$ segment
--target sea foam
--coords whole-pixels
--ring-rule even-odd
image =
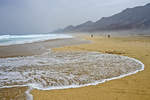
[[[29,86],[33,88],[44,90],[56,89],[71,88],[85,86],[91,85],[95,85],[102,82],[132,74],[142,70],[144,70],[144,65],[139,61],[135,59],[123,56],[114,55],[108,54],[103,54],[95,52],[65,52],[61,53],[55,52],[51,52],[36,56],[23,57],[5,58],[0,58],[0,86],[1,88],[14,86]]]
[[[72,38],[73,36],[65,34],[33,34],[29,35],[0,35],[0,46],[10,45],[19,44],[30,43],[39,41],[43,41],[51,39],[57,39],[68,38]]]

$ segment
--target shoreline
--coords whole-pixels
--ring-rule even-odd
[[[55,39],[49,40],[36,42],[32,43],[19,44],[7,46],[0,46],[0,58],[14,57],[27,56],[38,55],[49,51],[50,49],[64,46],[76,45],[89,43],[91,42],[86,40],[80,39],[79,39],[76,37],[72,38],[71,38]]]
[[[48,40],[33,42],[33,43],[17,44],[5,46],[0,46],[0,58],[4,58],[19,57],[32,56],[42,54],[48,52],[49,52],[50,49],[57,47],[61,47],[65,46],[76,45],[89,43],[92,41],[88,41],[83,39],[78,38],[78,36],[74,36],[73,38],[69,38],[53,39]],[[24,92],[29,100],[31,99],[32,100],[33,96],[30,92],[32,89],[30,86],[31,85],[26,84],[28,85],[20,85],[8,86],[0,87],[0,91],[4,92],[3,91],[3,89],[10,89],[11,91],[15,88],[17,88],[18,91],[22,90],[23,87],[23,91],[25,89],[27,90]],[[1,100],[2,96],[0,93],[0,98]],[[42,49],[38,49],[41,48],[42,45]],[[30,49],[31,48],[33,49]]]
[[[127,58],[139,63],[141,65],[141,69],[131,72],[130,72],[126,74],[122,74],[122,75],[110,78],[104,79],[100,81],[95,81],[95,82],[82,85],[74,85],[66,86],[58,87],[54,87],[44,88],[46,89],[42,88],[44,89],[38,87],[34,87],[34,84],[19,85],[9,86],[0,87],[0,89],[6,89],[6,88],[8,89],[11,88],[9,89],[14,88],[19,88],[19,87],[21,88],[26,87],[27,89],[25,92],[27,99],[28,100],[33,100],[34,96],[30,93],[32,90],[36,90],[41,91],[41,90],[43,91],[47,90],[45,91],[58,90],[71,89],[84,87],[93,86],[99,85],[108,81],[114,80],[129,76],[137,73],[144,70],[144,64],[140,61],[134,58],[132,58],[125,56]]]
[[[150,95],[149,87],[148,89],[149,84],[149,80],[147,80],[148,76],[149,76],[147,72],[148,72],[147,68],[150,68],[146,65],[148,64],[148,59],[149,55],[148,52],[150,48],[150,38],[148,37],[133,37],[135,36],[129,37],[112,37],[109,39],[104,37],[96,36],[94,38],[90,38],[90,36],[83,36],[86,40],[90,40],[93,42],[90,44],[82,44],[74,46],[70,46],[57,48],[54,48],[51,50],[60,52],[69,51],[87,51],[107,53],[121,55],[137,59],[141,61],[145,65],[145,69],[141,69],[142,72],[139,72],[137,75],[135,71],[132,76],[131,74],[127,77],[122,77],[118,79],[112,80],[108,82],[106,81],[105,83],[92,86],[91,85],[86,87],[57,90],[48,90],[44,91],[40,90],[33,90],[32,89],[31,94],[35,97],[34,100],[40,100],[45,99],[43,100],[48,100],[48,98],[53,98],[50,100],[60,100],[58,99],[65,100],[67,99],[72,100],[86,100],[84,99],[93,100],[100,100],[98,99],[107,100],[109,99],[114,100],[118,99],[121,100],[141,100],[141,98],[144,98],[144,100],[150,100],[145,98],[150,98],[149,93]],[[144,95],[136,95],[136,91],[136,90],[140,90],[137,93],[142,94],[146,94]],[[147,76],[143,76],[144,75],[145,75]],[[117,91],[119,92],[114,92]],[[146,92],[141,92],[144,91]],[[132,99],[135,98],[137,99]]]
[[[62,39],[73,38],[73,36],[71,35],[61,34],[57,35],[59,34],[27,34],[29,35],[25,34],[21,34],[23,35],[0,35],[0,39],[2,43],[1,45],[0,43],[0,46],[8,46],[12,45],[25,44],[30,43],[41,42],[49,40]],[[22,39],[22,41],[18,41],[16,40],[18,39]],[[9,42],[7,42],[3,40],[8,39],[8,41]],[[11,41],[10,43],[9,41],[10,39]],[[17,41],[13,41],[14,40],[15,40]]]
[[[141,65],[141,69],[125,74],[122,74],[122,75],[110,78],[105,79],[100,81],[95,81],[95,82],[82,85],[72,85],[68,86],[56,87],[42,88],[44,89],[32,86],[35,84],[30,84],[20,85],[6,86],[0,87],[0,89],[9,88],[25,87],[30,87],[30,89],[45,90],[55,90],[59,89],[57,90],[62,89],[77,88],[84,87],[92,85],[96,85],[109,81],[122,78],[128,76],[133,75],[131,74],[135,74],[139,72],[144,70],[144,64],[140,61],[134,58],[131,58],[127,56],[121,56],[127,58],[139,63]],[[114,55],[113,53],[112,55]]]
[[[31,92],[32,95],[33,95],[33,97],[35,97],[34,95],[36,94],[34,94],[35,93],[35,90],[37,93],[38,91],[41,92],[41,90],[36,90],[36,89],[34,89]],[[53,92],[53,91],[58,91],[55,88],[54,90],[47,90],[47,93],[48,91]],[[86,87],[82,87],[84,89],[84,88],[90,88],[90,87],[93,87],[91,85]],[[69,48],[71,46],[71,47],[78,46],[78,45],[69,45]],[[79,44],[79,45],[91,45],[91,44],[82,44],[83,43]],[[64,47],[63,45],[62,47],[59,48],[67,48],[68,46],[66,46]],[[141,71],[144,70],[144,67],[142,67],[142,69],[138,71]],[[98,83],[98,85],[96,84],[96,88],[97,86],[102,85]],[[137,71],[137,72],[135,71],[134,73],[131,73],[134,74],[136,73],[139,72]],[[122,77],[128,76],[132,74],[126,75]],[[123,78],[119,76],[120,78],[117,78],[117,79]],[[62,91],[65,91],[65,89],[62,89]],[[67,89],[68,91],[73,89]],[[77,88],[77,90],[81,88]],[[55,51],[55,48],[54,48],[54,51]],[[107,82],[104,83],[107,84]],[[63,50],[60,50],[63,51]],[[144,66],[144,65],[141,65]],[[30,93],[28,92],[28,93]],[[57,48],[56,48],[57,49]],[[78,48],[77,48],[78,49]],[[68,49],[69,50],[69,49]],[[57,50],[56,50],[57,51]],[[59,51],[59,50],[58,50]],[[126,55],[125,55],[126,56]],[[134,59],[134,58],[133,59]],[[135,59],[136,60],[136,59]],[[138,61],[138,60],[137,61]],[[142,64],[143,64],[143,63]],[[116,79],[116,78],[115,78]],[[114,79],[113,80],[114,80]],[[107,81],[107,80],[106,80]],[[109,81],[109,80],[108,80]],[[102,82],[103,83],[103,82]],[[74,90],[74,89],[73,90]],[[59,91],[59,90],[58,90]],[[44,92],[44,91],[43,92]],[[46,92],[46,91],[45,91]],[[54,99],[55,99],[55,98]]]

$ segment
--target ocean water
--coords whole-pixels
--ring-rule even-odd
[[[72,38],[72,36],[71,35],[61,34],[30,34],[32,35],[26,34],[28,35],[0,35],[0,46],[9,45],[19,44],[30,43],[34,42],[47,40],[51,39],[55,39],[68,38]]]

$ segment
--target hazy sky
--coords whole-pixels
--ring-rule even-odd
[[[145,5],[146,3],[150,3],[150,1],[148,0],[0,0],[0,33],[24,33],[39,32],[37,33],[44,32],[49,32],[53,30],[58,28],[62,28],[71,24],[76,25],[84,22],[90,20],[94,21],[98,20],[102,17],[106,17],[114,14],[117,13],[126,8],[142,5]]]

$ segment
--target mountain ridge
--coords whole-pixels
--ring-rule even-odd
[[[95,22],[89,21],[86,22],[76,26],[73,26],[71,25],[63,29],[58,30],[60,31],[55,31],[56,33],[59,32],[70,32],[68,33],[75,32],[94,32],[105,31],[128,30],[136,29],[141,30],[150,29],[150,3],[147,4],[143,6],[139,6],[132,8],[128,8],[119,13],[113,15],[109,17],[103,17],[99,20]]]

